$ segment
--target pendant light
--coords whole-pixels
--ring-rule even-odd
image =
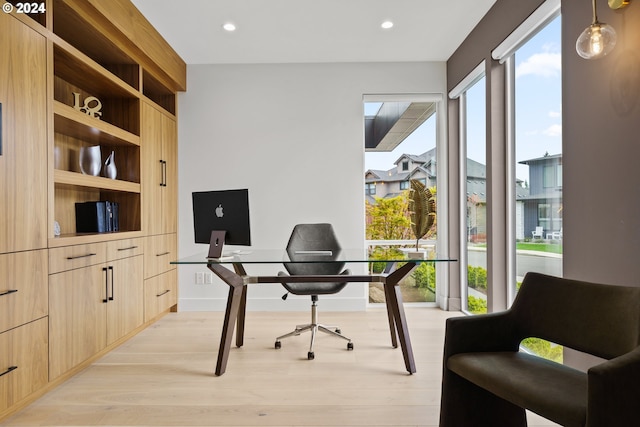
[[[599,22],[597,18],[596,9],[596,0],[593,0],[593,23],[581,33],[576,43],[576,51],[582,58],[589,59],[597,59],[603,57],[613,50],[616,43],[616,32],[610,25]]]

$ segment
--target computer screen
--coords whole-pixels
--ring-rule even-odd
[[[248,190],[249,189],[239,189],[237,190],[228,190],[197,192],[192,193],[193,204],[194,226],[195,243],[210,244],[211,230],[226,230],[225,243],[230,245],[251,246]]]

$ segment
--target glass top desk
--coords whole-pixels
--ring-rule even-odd
[[[416,368],[407,323],[403,306],[402,294],[398,285],[399,281],[406,276],[419,264],[424,262],[435,263],[457,261],[453,259],[410,259],[405,255],[395,255],[382,259],[369,257],[364,249],[352,250],[344,249],[336,253],[325,251],[316,251],[298,252],[290,256],[285,250],[253,250],[237,251],[217,259],[207,259],[204,253],[170,262],[173,264],[205,265],[229,286],[229,290],[215,373],[218,377],[225,372],[230,350],[234,326],[236,324],[236,346],[240,348],[243,344],[246,308],[247,288],[249,284],[274,283],[333,282],[339,281],[358,282],[376,282],[383,283],[392,345],[396,349],[399,341],[402,351],[406,369],[410,373],[416,373]],[[302,275],[290,276],[264,275],[253,276],[246,273],[244,266],[250,264],[319,263],[327,262],[346,263],[357,263],[382,262],[386,264],[385,270],[380,274],[349,275]]]

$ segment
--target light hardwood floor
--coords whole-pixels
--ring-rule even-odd
[[[355,351],[347,351],[345,342],[323,334],[316,340],[314,361],[307,360],[309,334],[283,340],[281,350],[274,349],[274,338],[309,320],[309,313],[248,312],[243,348],[232,348],[226,372],[221,378],[213,375],[223,313],[170,313],[74,377],[21,411],[0,422],[0,426],[417,426],[429,427],[438,425],[442,353],[445,318],[462,314],[425,307],[408,307],[406,311],[417,365],[417,374],[410,375],[405,371],[401,350],[391,348],[385,309],[376,308],[361,312],[320,312],[321,321],[340,325],[342,332],[353,339]],[[551,426],[556,425],[531,414],[530,426]]]

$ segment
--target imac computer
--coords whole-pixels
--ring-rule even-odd
[[[239,189],[237,190],[228,190],[197,192],[192,192],[195,243],[210,244],[209,257],[215,258],[223,256],[222,249],[223,243],[228,245],[251,246],[248,189]],[[214,244],[219,248],[218,253],[212,252]],[[225,251],[224,255],[230,255]]]

